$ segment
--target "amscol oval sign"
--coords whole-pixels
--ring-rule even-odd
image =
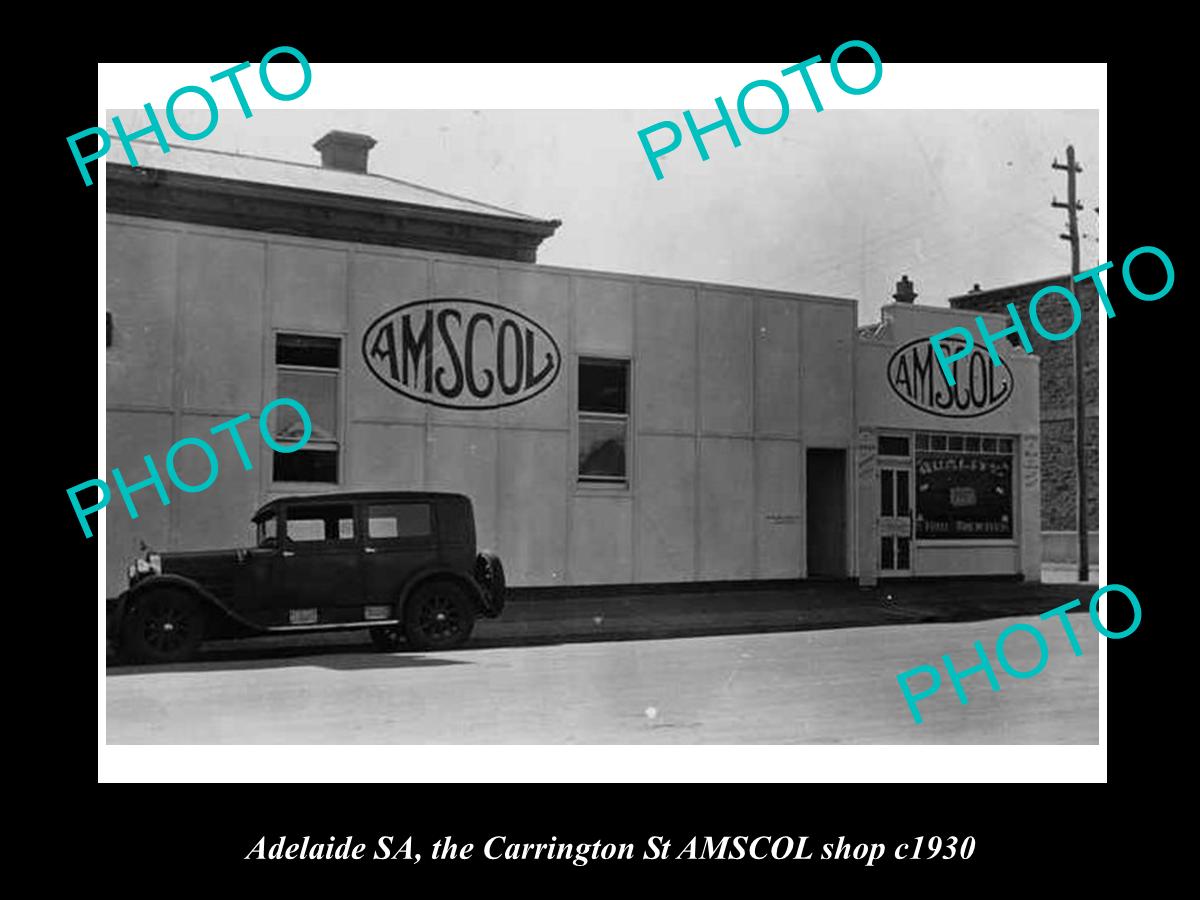
[[[517,404],[539,395],[554,383],[561,367],[561,353],[551,333],[527,316],[494,303],[464,299],[429,299],[409,303],[385,312],[370,324],[363,336],[363,355],[369,369],[388,388],[417,401],[442,407],[466,409],[493,409]]]
[[[922,338],[905,343],[892,354],[887,367],[887,380],[892,389],[904,402],[917,409],[933,415],[952,418],[969,418],[984,415],[997,409],[1009,399],[1014,389],[1013,372],[1002,357],[1000,366],[994,366],[986,349],[975,348],[970,354],[954,361],[951,368],[955,384],[951,387],[940,367],[929,338]],[[947,357],[961,351],[966,343],[960,338],[946,337],[939,340]]]

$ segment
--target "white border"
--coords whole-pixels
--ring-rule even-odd
[[[1100,744],[1096,746],[610,746],[130,746],[105,744],[104,530],[100,528],[98,679],[100,781],[401,781],[558,782],[978,782],[1102,782],[1107,780],[1107,649],[1100,639]],[[707,109],[717,95],[732,103],[743,85],[760,77],[778,81],[798,106],[804,96],[802,84],[783,81],[778,73],[789,65],[819,53],[827,59],[833,48],[812,47],[790,62],[755,64],[312,64],[312,83],[306,94],[286,106],[311,109],[601,109]],[[1100,260],[1107,259],[1107,65],[1095,64],[888,64],[885,54],[883,79],[869,95],[848,95],[834,88],[826,63],[809,68],[825,109],[1035,109],[1088,108],[1100,110]],[[210,76],[236,63],[205,64],[100,64],[96,123],[64,123],[64,134],[104,123],[107,109],[137,109],[149,102],[158,110],[181,85],[207,84]],[[1107,321],[1100,317],[1100,584],[1107,583],[1106,503]],[[104,161],[98,177],[99,346],[104,346],[105,244]],[[105,360],[99,356],[97,473],[105,471]],[[256,64],[242,75],[252,108],[283,108],[261,90]],[[868,63],[839,65],[848,84],[867,84],[873,73]],[[235,107],[228,86],[213,91],[222,109]],[[285,89],[297,82],[281,72],[274,82]],[[203,105],[187,94],[180,108]],[[1083,663],[1097,645],[1085,642]]]

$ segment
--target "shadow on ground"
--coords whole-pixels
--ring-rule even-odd
[[[852,582],[811,582],[716,589],[622,592],[562,589],[554,592],[517,592],[499,620],[481,619],[465,651],[490,648],[788,632],[885,625],[969,622],[997,618],[1037,616],[1079,597],[1081,602],[1070,612],[1085,615],[1095,585],[1072,583],[1045,584],[1004,581],[890,581],[865,589]],[[109,674],[116,675],[161,671],[176,672],[314,665],[332,669],[404,668],[461,663],[441,656],[375,652],[363,632],[339,632],[275,635],[207,644],[195,662],[164,666],[114,666],[110,656]]]
[[[340,645],[318,646],[265,647],[250,640],[238,642],[234,647],[205,648],[193,661],[163,665],[109,665],[107,676],[139,675],[162,672],[169,673],[234,671],[309,666],[345,671],[392,668],[398,669],[461,665],[470,665],[464,661],[402,653],[384,653],[373,651],[370,646]]]

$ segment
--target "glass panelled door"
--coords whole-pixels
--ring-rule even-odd
[[[912,476],[910,467],[882,464],[880,470],[880,508],[879,513],[880,557],[880,573],[888,575],[911,575],[911,557],[913,526],[912,513]]]

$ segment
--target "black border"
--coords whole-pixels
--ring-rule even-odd
[[[1191,349],[1195,331],[1187,283],[1189,145],[1171,140],[1187,122],[1184,28],[1165,29],[1162,17],[1112,19],[1082,6],[1059,18],[1017,9],[959,10],[944,30],[903,7],[890,24],[874,9],[831,26],[798,9],[780,24],[780,39],[755,42],[753,22],[732,31],[709,15],[693,26],[678,24],[674,11],[653,22],[644,9],[595,19],[579,32],[558,13],[503,10],[481,12],[406,10],[404,27],[372,26],[362,14],[339,24],[294,13],[264,29],[240,20],[172,30],[167,42],[159,18],[116,18],[56,39],[53,64],[43,66],[44,122],[30,132],[36,176],[17,180],[32,191],[33,228],[46,243],[55,295],[87,310],[71,328],[34,324],[31,344],[52,336],[53,352],[38,347],[38,368],[71,366],[70,394],[56,371],[45,376],[51,397],[36,397],[31,424],[46,448],[37,452],[40,483],[51,468],[49,496],[41,491],[34,509],[51,511],[38,539],[55,576],[55,595],[86,602],[80,635],[34,661],[48,681],[33,688],[39,712],[20,734],[44,756],[31,781],[50,785],[54,796],[20,823],[32,852],[86,866],[99,885],[186,884],[236,890],[247,884],[346,888],[349,868],[294,864],[257,868],[239,857],[261,833],[454,835],[464,840],[481,833],[633,840],[650,833],[846,834],[862,841],[926,833],[974,833],[980,848],[968,866],[889,870],[979,889],[978,874],[991,870],[1017,884],[1079,887],[1171,860],[1172,824],[1160,821],[1158,805],[1185,786],[1190,704],[1166,669],[1173,656],[1191,656],[1186,562],[1195,556],[1190,513]],[[92,602],[97,543],[84,541],[64,491],[95,474],[96,445],[89,440],[96,392],[94,307],[97,192],[84,187],[63,138],[94,123],[98,61],[255,59],[275,45],[297,46],[314,62],[411,59],[414,42],[403,35],[455,34],[449,53],[483,77],[501,49],[517,58],[604,59],[622,52],[646,58],[744,51],[757,57],[824,56],[845,39],[867,40],[889,62],[1109,62],[1108,199],[1109,292],[1118,315],[1107,326],[1108,579],[1132,587],[1142,601],[1144,622],[1130,639],[1108,642],[1109,785],[616,785],[160,786],[106,786],[66,794],[63,785],[93,781],[86,758],[93,753],[97,721]],[[1137,303],[1119,285],[1119,260],[1144,243],[1161,247],[1176,264],[1175,290],[1158,303]],[[760,868],[735,864],[672,864],[665,879],[672,888],[699,875],[706,886],[756,890]],[[392,891],[461,884],[455,871],[383,869],[379,885]],[[508,869],[473,867],[493,885],[510,874],[529,887],[565,873],[534,863]],[[572,885],[601,884],[621,870],[589,866],[565,872]],[[822,870],[805,868],[791,889],[804,890]],[[621,879],[639,887],[654,883],[640,870]],[[905,778],[898,772],[864,772],[865,777]],[[32,601],[43,608],[54,601],[43,593]],[[1176,700],[1167,719],[1164,697]]]

